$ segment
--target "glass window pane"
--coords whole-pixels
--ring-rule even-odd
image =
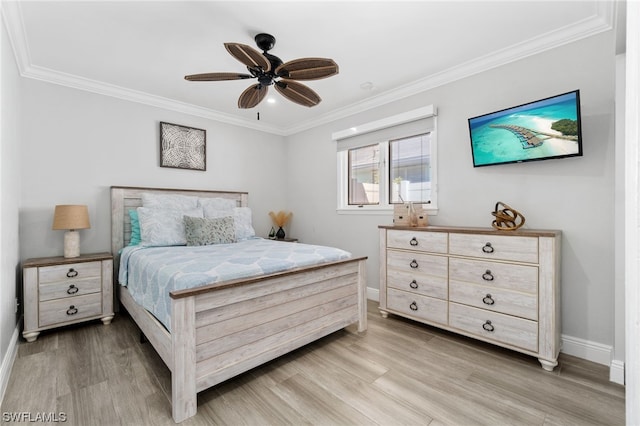
[[[380,151],[378,144],[349,150],[349,188],[348,201],[349,205],[372,205],[379,204],[380,183],[379,179],[380,165]]]
[[[431,184],[430,173],[431,169],[430,146],[430,133],[390,141],[390,203],[414,202],[419,203],[429,203],[431,196]]]

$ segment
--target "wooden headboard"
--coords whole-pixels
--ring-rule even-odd
[[[238,207],[245,207],[248,203],[248,192],[242,192],[217,191],[203,190],[177,189],[155,188],[111,186],[111,208],[112,212],[111,221],[111,250],[114,257],[114,273],[117,281],[117,272],[119,268],[119,262],[120,258],[119,251],[129,243],[131,232],[131,226],[129,210],[142,206],[141,193],[177,194],[207,198],[225,198],[235,200]]]

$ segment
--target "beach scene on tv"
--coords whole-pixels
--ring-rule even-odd
[[[523,161],[554,157],[577,155],[580,151],[579,145],[578,100],[577,92],[569,93],[489,114],[469,119],[474,166]]]

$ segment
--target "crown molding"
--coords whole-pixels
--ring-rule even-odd
[[[21,76],[112,97],[213,120],[282,136],[288,136],[358,113],[409,97],[446,84],[543,52],[547,50],[586,38],[614,28],[616,1],[598,0],[596,14],[579,22],[508,47],[399,87],[322,115],[290,127],[279,127],[241,118],[230,114],[143,92],[37,66],[32,64],[19,1],[2,1],[2,14]]]
[[[598,0],[596,14],[575,24],[550,32],[481,57],[469,61],[443,71],[393,89],[348,106],[314,118],[314,120],[305,122],[293,127],[285,128],[285,134],[290,135],[358,113],[418,94],[435,88],[521,59],[610,30],[614,27],[615,1],[602,1]]]

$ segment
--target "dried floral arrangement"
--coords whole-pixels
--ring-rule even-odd
[[[273,221],[278,227],[282,227],[286,225],[286,224],[290,219],[292,215],[291,211],[289,213],[282,211],[277,212],[279,213],[269,212],[269,216],[271,217]]]

